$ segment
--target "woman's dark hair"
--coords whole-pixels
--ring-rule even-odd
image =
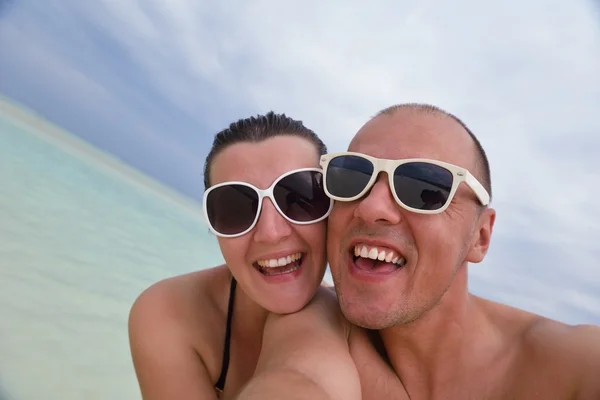
[[[238,122],[231,123],[229,127],[216,134],[210,151],[206,159],[204,169],[204,181],[205,189],[210,188],[210,171],[212,162],[215,156],[232,144],[243,142],[259,142],[276,136],[285,135],[296,136],[307,139],[313,143],[317,149],[319,156],[327,153],[327,149],[325,145],[319,137],[314,132],[303,125],[302,121],[292,119],[283,114],[276,114],[272,111],[264,115],[259,115],[236,121]]]

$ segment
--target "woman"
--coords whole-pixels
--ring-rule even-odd
[[[285,314],[297,312],[309,303],[319,289],[326,267],[326,220],[331,208],[331,201],[325,194],[321,184],[322,176],[318,166],[320,156],[326,153],[326,147],[316,134],[298,121],[272,113],[240,120],[216,135],[205,165],[204,181],[206,189],[203,205],[210,229],[217,237],[226,264],[160,281],[144,291],[135,302],[130,312],[129,329],[131,350],[135,369],[144,399],[192,399],[229,398],[240,390],[253,375],[260,352],[264,329],[269,313]]]

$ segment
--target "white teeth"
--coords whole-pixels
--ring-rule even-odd
[[[357,244],[354,248],[354,254],[356,257],[367,258],[375,260],[384,261],[388,263],[393,263],[402,266],[406,263],[406,259],[403,257],[396,254],[393,250],[385,249],[381,249],[377,247],[368,247],[363,244]]]
[[[277,275],[281,275],[293,272],[300,268],[300,265],[291,265],[286,268],[282,270],[283,269],[264,269],[259,272],[263,273],[265,275],[270,276]]]
[[[269,268],[282,267],[292,263],[296,261],[301,258],[302,254],[298,252],[298,253],[293,254],[283,257],[276,259],[269,259],[257,260],[257,264],[262,267]]]
[[[368,256],[371,260],[372,259],[376,260],[378,257],[378,252],[377,248],[373,248],[369,251]]]
[[[367,258],[368,258],[368,252],[367,247],[363,245],[361,250],[360,253],[360,257]]]

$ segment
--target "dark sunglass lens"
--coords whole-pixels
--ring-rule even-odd
[[[211,191],[207,197],[207,212],[209,221],[214,230],[222,234],[229,235],[241,233],[250,227],[256,216],[258,205],[258,195],[256,191],[249,187],[242,185],[233,184],[219,187]]]
[[[317,171],[301,171],[289,175],[281,179],[274,187],[274,198],[282,212],[289,218],[295,221],[302,222],[307,222],[316,220],[324,216],[329,209],[331,200],[326,195],[323,188],[322,179],[322,174]]]
[[[434,210],[439,209],[444,206],[448,199],[452,187],[453,179],[452,173],[448,170],[442,167],[432,164],[424,162],[413,162],[401,165],[394,171],[394,185],[396,193],[401,202],[410,207],[422,210]]]
[[[329,163],[327,169],[326,182],[328,191],[334,196],[345,198],[350,198],[359,194],[366,186],[371,178],[374,168],[372,163],[368,160],[358,156],[346,155],[333,158]]]

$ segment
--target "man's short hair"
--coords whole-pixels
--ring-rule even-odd
[[[492,194],[491,175],[489,161],[485,152],[480,142],[473,132],[469,129],[465,123],[456,116],[434,105],[419,103],[406,103],[404,104],[399,104],[388,107],[378,112],[375,116],[376,117],[383,115],[392,115],[401,110],[408,110],[428,114],[439,115],[451,118],[453,120],[462,126],[472,139],[475,145],[476,153],[477,168],[479,168],[481,173],[481,183],[489,193],[491,200]]]

